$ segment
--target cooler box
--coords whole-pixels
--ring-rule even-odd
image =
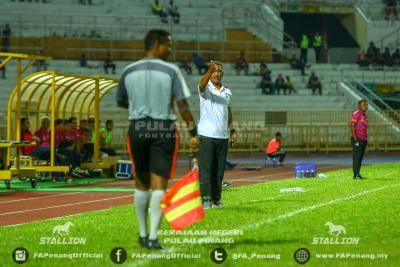
[[[132,163],[132,161],[124,160],[118,160],[117,165],[115,176],[115,178],[120,179],[129,179],[133,178]]]

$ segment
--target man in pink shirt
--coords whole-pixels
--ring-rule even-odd
[[[41,127],[33,134],[40,139],[40,146],[43,147],[50,147],[50,122],[49,118],[45,117],[44,116],[41,120]]]
[[[368,119],[366,113],[368,109],[368,105],[367,100],[363,99],[358,102],[358,109],[352,114],[350,123],[351,141],[353,152],[353,169],[354,179],[364,179],[360,174],[360,170],[364,154],[366,150],[367,144],[368,134],[367,136]]]

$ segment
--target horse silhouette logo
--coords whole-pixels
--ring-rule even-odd
[[[336,225],[331,222],[327,222],[326,221],[325,226],[328,226],[329,230],[329,234],[337,236],[343,233],[344,234],[346,234],[346,230],[344,226],[340,225]]]
[[[69,233],[69,228],[74,225],[73,223],[69,221],[62,225],[58,225],[53,228],[53,234],[57,234],[61,236],[68,235]]]

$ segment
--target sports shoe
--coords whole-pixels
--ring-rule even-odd
[[[232,186],[233,183],[228,181],[223,181],[222,184],[222,189],[225,189],[231,186]]]
[[[148,238],[147,248],[153,250],[157,250],[164,249],[164,245],[163,247],[159,242],[158,239],[153,240],[149,239]]]
[[[206,201],[202,203],[203,207],[203,209],[211,209],[212,207],[212,203],[210,201]]]
[[[82,178],[83,176],[75,170],[72,170],[70,173],[70,175],[76,178]]]
[[[140,246],[144,248],[148,248],[148,243],[149,239],[148,241],[148,236],[144,237],[140,237],[139,235],[139,242]]]
[[[359,174],[358,177],[358,179],[367,179]]]
[[[89,177],[89,175],[88,171],[80,168],[81,167],[76,167],[74,170],[74,171],[83,177]]]
[[[217,200],[219,201],[213,201],[212,203],[212,207],[215,208],[223,208],[224,206],[222,202],[220,201],[222,200]]]
[[[354,181],[355,180],[358,180],[359,179],[358,176],[353,176]]]

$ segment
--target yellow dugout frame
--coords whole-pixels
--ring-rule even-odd
[[[51,129],[54,129],[55,121],[57,118],[63,119],[71,117],[77,117],[78,121],[85,118],[93,117],[95,121],[94,136],[94,162],[85,167],[94,168],[102,168],[102,164],[99,160],[99,104],[104,95],[118,84],[118,80],[116,79],[97,76],[87,76],[56,72],[57,71],[46,71],[36,72],[29,75],[22,79],[21,76],[23,72],[37,60],[48,60],[48,57],[33,56],[17,54],[0,53],[0,56],[5,56],[8,58],[2,63],[6,63],[13,57],[17,59],[17,83],[9,98],[7,112],[7,139],[20,141],[20,118],[23,116],[30,118],[34,117],[35,125],[40,125],[40,117],[45,116],[49,116],[51,123]],[[55,133],[51,130],[51,153],[49,166],[36,166],[36,170],[40,172],[67,172],[70,168],[66,166],[55,166]],[[23,70],[21,67],[21,59],[31,59],[31,61]],[[10,162],[10,151],[7,152],[7,166]]]

